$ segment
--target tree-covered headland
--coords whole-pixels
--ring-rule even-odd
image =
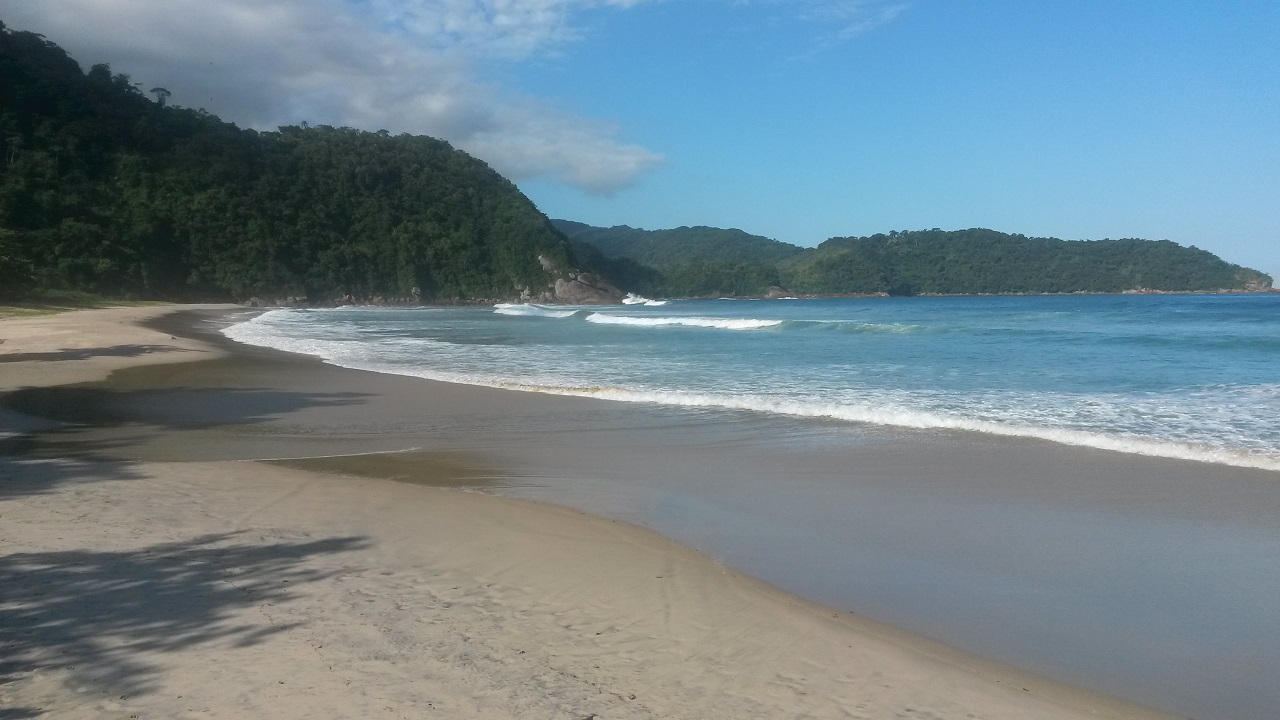
[[[598,228],[562,220],[552,221],[571,238],[595,245],[606,258],[628,259],[652,265],[656,274],[646,279],[649,294],[678,296],[760,295],[780,286],[793,293],[821,295],[856,294],[878,295],[1163,292],[1266,291],[1273,280],[1261,272],[1228,263],[1206,251],[1169,242],[1133,239],[1082,241],[1036,238],[981,229],[954,231],[930,230],[894,232],[866,237],[833,238],[809,250],[735,230],[700,228],[648,231],[628,227]]]
[[[981,229],[945,231],[935,229],[833,239],[788,261],[782,271],[788,286],[801,293],[885,293],[893,295],[948,294],[1087,293],[1210,291],[1258,291],[1270,288],[1272,278],[1257,271],[1230,264],[1204,250],[1167,241],[1132,239],[1077,241],[1030,237]]]
[[[572,240],[594,247],[608,260],[630,260],[650,269],[648,274],[631,273],[624,275],[628,288],[646,295],[661,296],[746,296],[763,294],[768,287],[781,285],[779,264],[803,252],[799,247],[735,229],[724,229],[701,226],[649,231],[623,226],[601,228],[566,220],[551,221]]]
[[[203,110],[172,106],[163,87],[144,92],[127,76],[97,64],[86,72],[58,46],[31,32],[13,32],[0,24],[0,295],[17,296],[37,290],[74,289],[118,297],[227,298],[302,296],[317,300],[346,295],[408,297],[415,287],[423,299],[518,297],[524,289],[536,297],[576,263],[571,245],[515,186],[483,163],[437,139],[330,127],[284,127],[273,133],[241,129]]]

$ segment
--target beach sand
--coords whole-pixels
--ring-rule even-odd
[[[96,310],[0,321],[0,665],[0,717],[525,718],[1156,718],[1164,715],[990,662],[870,620],[807,602],[639,527],[557,506],[458,489],[499,484],[520,470],[521,455],[492,438],[516,435],[556,418],[538,444],[554,455],[556,436],[591,432],[594,401],[454,386],[333,368],[313,360],[182,336],[169,307]],[[235,310],[214,306],[200,311],[212,318]]]

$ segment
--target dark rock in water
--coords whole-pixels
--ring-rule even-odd
[[[556,280],[554,288],[555,302],[567,304],[616,304],[620,303],[624,295],[619,289],[589,273],[585,273]]]

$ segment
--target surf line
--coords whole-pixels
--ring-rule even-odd
[[[255,458],[243,458],[234,460],[234,462],[268,462],[301,460],[324,459],[378,455],[403,454],[422,450],[421,446],[402,449],[353,453],[347,453],[327,455],[310,455],[290,457]]]

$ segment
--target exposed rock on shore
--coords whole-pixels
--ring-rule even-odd
[[[569,273],[567,278],[557,279],[554,286],[555,302],[578,305],[589,304],[619,304],[624,296],[623,292],[608,282],[591,273]]]

